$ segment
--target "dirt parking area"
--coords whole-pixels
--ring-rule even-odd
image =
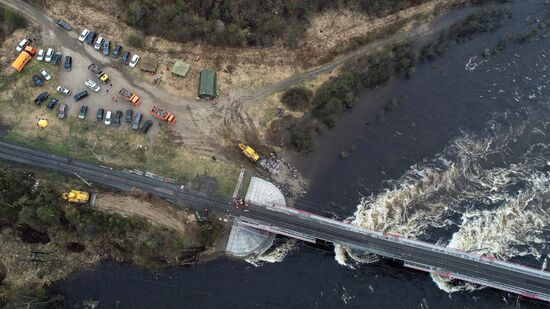
[[[143,114],[141,125],[146,120],[155,120],[149,113],[152,104],[146,104],[136,107],[133,106],[119,95],[118,92],[122,86],[131,91],[133,90],[127,84],[113,78],[108,83],[104,84],[87,69],[91,61],[76,50],[66,47],[62,47],[63,56],[71,56],[73,61],[72,70],[67,72],[60,66],[58,70],[59,79],[57,83],[71,90],[71,95],[67,97],[57,94],[69,107],[69,115],[72,117],[77,117],[81,106],[88,106],[88,114],[84,121],[97,123],[96,114],[98,109],[103,108],[106,113],[111,110],[113,118],[116,111],[121,111],[124,115],[122,119],[120,128],[113,126],[107,127],[103,122],[97,124],[105,127],[105,130],[131,130],[132,123],[126,123],[125,116],[127,110],[132,110],[134,118],[139,111]],[[96,93],[84,85],[86,79],[91,79],[102,88]],[[73,100],[73,95],[85,90],[88,90],[89,96],[77,102]],[[100,63],[104,66],[109,64],[110,57],[104,57],[107,59],[95,59],[95,63]],[[83,46],[83,48],[88,49],[90,53],[99,53],[98,58],[104,56],[90,46]],[[157,133],[159,125],[151,127],[150,133]],[[112,70],[104,69],[109,75]],[[134,132],[139,135],[139,130]]]

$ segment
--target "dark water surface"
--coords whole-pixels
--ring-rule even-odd
[[[306,157],[296,157],[297,164],[313,180],[309,194],[298,206],[310,210],[314,208],[323,213],[332,213],[342,219],[352,216],[364,196],[368,203],[387,211],[389,229],[410,227],[412,235],[468,248],[478,240],[505,257],[539,265],[548,252],[548,218],[544,215],[550,196],[547,184],[550,172],[550,137],[547,128],[550,111],[550,38],[542,38],[523,44],[511,44],[502,52],[484,60],[478,56],[486,48],[493,48],[501,38],[513,33],[526,33],[537,27],[537,20],[549,18],[550,6],[540,1],[517,1],[510,5],[514,17],[498,32],[477,35],[473,41],[454,46],[443,58],[419,66],[410,80],[397,79],[360,97],[362,104],[342,117],[333,130],[325,132],[318,141],[318,151]],[[220,259],[191,268],[180,268],[158,273],[142,270],[129,265],[106,262],[92,270],[80,272],[56,286],[71,301],[77,303],[89,298],[100,299],[100,308],[456,308],[542,308],[546,305],[521,299],[514,295],[490,289],[449,293],[438,288],[429,275],[405,269],[389,262],[369,264],[349,263],[353,268],[338,264],[333,253],[305,247],[298,244],[281,263],[265,263],[258,268],[244,261]],[[525,241],[502,243],[483,231],[500,228],[501,236]],[[394,111],[384,111],[382,106],[391,97],[400,102]],[[340,160],[337,153],[351,147],[355,149],[346,160]],[[414,207],[399,218],[401,209],[394,205]],[[367,227],[378,227],[381,223],[375,223],[357,220]],[[470,64],[479,63],[477,68],[465,69],[470,59]],[[522,210],[510,218],[502,213],[514,213]]]

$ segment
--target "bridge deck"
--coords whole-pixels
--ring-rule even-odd
[[[0,159],[8,160],[51,170],[70,175],[76,173],[91,181],[123,190],[137,188],[154,194],[178,205],[185,201],[186,206],[201,209],[205,208],[230,214],[258,227],[288,235],[293,237],[324,240],[375,253],[380,255],[405,261],[405,265],[449,277],[477,283],[550,302],[550,273],[515,264],[498,261],[418,241],[368,230],[301,211],[283,207],[268,207],[253,205],[248,206],[246,210],[234,208],[231,201],[214,198],[195,192],[181,189],[178,185],[157,180],[115,169],[95,165],[54,155],[12,144],[0,142]]]

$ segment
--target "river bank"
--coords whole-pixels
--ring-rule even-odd
[[[44,295],[44,288],[76,271],[94,267],[97,263],[107,260],[130,263],[149,269],[160,269],[177,266],[192,265],[201,260],[206,260],[218,254],[219,244],[227,230],[219,224],[211,221],[197,221],[194,214],[178,209],[159,199],[136,192],[128,194],[108,193],[101,188],[89,187],[84,189],[99,193],[95,206],[68,204],[60,198],[62,193],[82,185],[75,179],[48,173],[36,173],[26,168],[1,164],[0,169],[0,262],[0,304],[15,307],[41,302]],[[57,301],[55,297],[45,301]]]

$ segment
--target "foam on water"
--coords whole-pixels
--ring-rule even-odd
[[[504,260],[512,257],[529,255],[540,259],[543,254],[545,234],[550,232],[550,170],[547,165],[550,154],[549,140],[545,140],[545,124],[536,117],[539,112],[532,111],[521,117],[525,120],[514,126],[507,115],[502,115],[488,124],[489,130],[483,136],[464,133],[462,137],[455,140],[439,155],[430,161],[414,165],[398,180],[388,182],[386,190],[378,195],[363,198],[351,220],[352,223],[369,229],[397,233],[411,237],[422,237],[429,228],[451,228],[457,230],[448,241],[448,246],[463,251],[488,254]],[[437,276],[432,276],[437,286],[448,292],[474,289],[479,287],[466,283],[457,285]],[[348,265],[350,261],[364,263],[365,260],[357,259],[349,249],[337,245],[336,253],[338,263]]]
[[[260,256],[248,258],[244,260],[256,267],[262,266],[265,263],[275,263],[282,262],[289,253],[296,249],[298,241],[294,239],[288,239],[283,243],[273,249],[269,250]]]

